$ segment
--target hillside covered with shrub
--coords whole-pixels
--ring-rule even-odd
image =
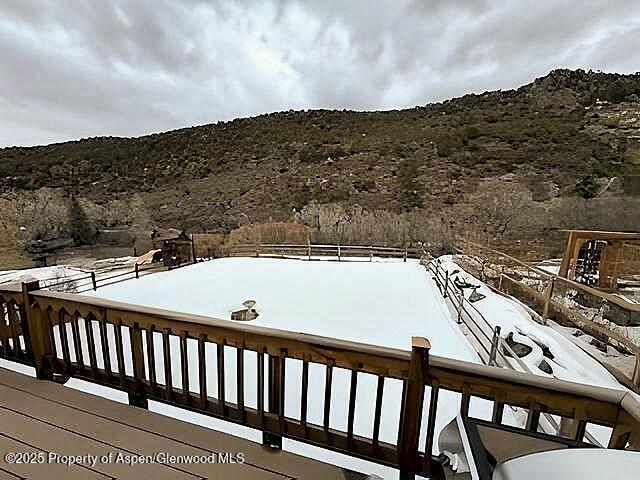
[[[1,198],[5,242],[63,235],[71,197],[77,200],[97,229],[124,226],[141,231],[155,227],[174,227],[197,231],[227,231],[243,224],[273,220],[302,221],[316,228],[318,236],[328,240],[349,231],[354,241],[398,242],[398,229],[405,240],[465,233],[525,240],[544,240],[551,229],[569,227],[628,229],[639,228],[640,160],[640,74],[624,75],[558,69],[516,90],[487,92],[405,110],[370,112],[314,110],[280,112],[134,138],[101,137],[36,147],[0,148]],[[393,240],[374,232],[376,226],[390,232],[396,230]],[[366,217],[374,225],[364,227]]]

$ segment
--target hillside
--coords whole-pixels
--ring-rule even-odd
[[[516,90],[488,92],[405,110],[377,112],[331,111],[325,110],[281,112],[135,138],[103,137],[29,148],[17,147],[0,149],[1,203],[5,242],[63,235],[70,194],[77,196],[97,228],[121,226],[142,230],[154,227],[175,227],[201,231],[227,231],[243,223],[273,220],[302,220],[319,216],[317,204],[336,204],[345,208],[347,222],[352,221],[354,205],[368,212],[383,211],[406,221],[412,215],[436,217],[449,228],[464,225],[487,232],[486,221],[473,226],[473,218],[483,214],[491,221],[496,212],[482,212],[488,198],[495,189],[497,202],[511,203],[510,191],[545,212],[561,207],[558,200],[598,198],[580,207],[587,212],[606,201],[607,209],[626,194],[634,203],[640,190],[634,176],[640,174],[640,74],[626,75],[557,70]],[[492,235],[511,235],[525,240],[539,237],[545,229],[529,227],[497,229]],[[611,228],[623,228],[629,223],[640,224],[637,212],[606,219]],[[490,189],[482,189],[483,183],[495,179]],[[501,185],[506,185],[506,197],[500,198]],[[591,222],[586,217],[573,223]]]

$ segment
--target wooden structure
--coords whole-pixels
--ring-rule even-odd
[[[559,273],[560,277],[578,281],[582,283],[594,283],[589,278],[598,278],[597,284],[600,288],[609,289],[617,288],[619,264],[624,243],[634,241],[640,241],[640,233],[580,230],[562,230],[568,233],[567,241]]]
[[[115,478],[122,479],[202,479],[275,480],[303,478],[313,480],[339,479],[364,480],[365,475],[283,451],[274,452],[265,449],[258,443],[158,414],[59,385],[53,382],[44,382],[0,367],[0,479],[41,479],[78,480]],[[65,456],[74,457],[75,463],[67,466]],[[166,454],[182,457],[171,461]],[[21,457],[6,457],[11,453],[20,453]]]
[[[501,424],[505,405],[528,409],[527,429],[537,431],[540,414],[556,415],[574,425],[571,436],[581,441],[589,423],[612,427],[609,448],[640,450],[640,405],[633,395],[624,391],[593,387],[429,355],[429,341],[421,338],[413,338],[410,352],[347,341],[278,330],[213,318],[138,306],[86,296],[38,290],[38,282],[18,286],[4,286],[0,293],[0,305],[4,311],[5,322],[0,322],[0,358],[33,365],[40,380],[62,380],[73,377],[127,392],[130,405],[146,408],[149,399],[262,430],[265,445],[280,447],[283,436],[292,439],[399,469],[401,479],[413,479],[416,474],[437,479],[443,477],[443,466],[433,454],[439,391],[446,390],[461,393],[460,412],[467,417],[471,399],[477,397],[493,403],[492,423]],[[354,433],[358,379],[365,373],[377,377],[371,435],[364,436]],[[330,422],[332,399],[332,373],[335,368],[347,370],[351,378],[346,427],[338,428]],[[389,443],[380,439],[380,423],[386,386],[393,379],[403,383],[402,401],[385,410],[385,415],[398,415],[398,440]],[[307,418],[310,364],[319,364],[325,368],[323,419],[319,425]],[[218,379],[225,379],[225,358],[234,354],[237,368],[232,402],[225,381],[219,381],[215,390],[207,383],[207,369],[215,369]],[[300,416],[292,417],[285,414],[284,403],[292,384],[299,399]],[[256,378],[248,379],[244,376],[245,352],[253,352],[257,368]],[[295,360],[301,363],[301,377],[285,381],[286,364]],[[252,407],[245,402],[245,383],[255,382],[258,404]],[[172,360],[172,342],[179,345],[179,368]],[[422,417],[424,396],[426,389],[430,392],[426,418]],[[165,380],[155,376],[159,365],[164,366]],[[197,363],[190,363],[188,350],[197,352]],[[421,432],[425,433],[425,443],[419,442]],[[179,385],[174,385],[174,377],[182,379]]]
[[[170,231],[164,234],[153,231],[152,237],[153,247],[161,250],[162,261],[166,267],[170,267],[179,266],[195,262],[195,248],[193,239],[185,232],[180,232],[176,235],[175,231]]]

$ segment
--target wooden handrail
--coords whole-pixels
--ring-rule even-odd
[[[414,339],[412,352],[313,335],[280,330],[215,318],[134,305],[82,295],[35,290],[33,286],[19,293],[12,290],[0,290],[0,301],[4,308],[13,307],[9,326],[0,325],[0,357],[35,365],[39,378],[50,379],[56,375],[69,376],[120,389],[128,393],[131,404],[144,407],[149,399],[167,403],[261,430],[270,445],[278,445],[278,438],[287,437],[400,469],[403,480],[419,474],[437,478],[441,472],[432,451],[435,418],[438,407],[438,390],[448,390],[462,393],[461,411],[467,413],[472,396],[492,401],[497,409],[507,404],[530,409],[533,413],[550,413],[582,422],[602,424],[613,428],[611,447],[639,449],[640,407],[636,399],[621,391],[589,386],[429,355],[427,339]],[[304,416],[293,418],[286,416],[282,403],[287,393],[284,376],[285,364],[292,360],[302,361],[302,376],[293,382],[299,385],[301,412],[306,412],[309,364],[320,364],[326,367],[324,424],[313,424]],[[244,375],[238,374],[234,385],[236,401],[230,403],[223,380],[215,393],[207,384],[207,344],[216,349],[218,378],[225,377],[225,356],[234,350],[239,373],[244,371],[245,351],[256,352],[258,392],[266,393],[265,383],[269,390],[269,404],[260,400],[255,408],[246,405],[244,398]],[[358,376],[365,373],[376,375],[378,379],[372,437],[354,434],[353,427]],[[402,402],[394,406],[400,418],[398,443],[389,443],[378,439],[385,382],[388,378],[400,380],[406,386]],[[328,422],[331,403],[332,372],[336,367],[350,371],[352,391],[349,395],[347,429],[334,429]],[[422,394],[427,386],[433,392],[427,419],[422,418]],[[417,435],[425,419],[430,436],[423,450],[417,444]],[[189,390],[189,371],[198,368],[199,392]],[[181,370],[177,371],[172,360],[171,342],[178,342]],[[189,340],[197,342],[197,365],[189,365],[193,360],[187,353]],[[165,366],[165,381],[161,383],[155,374],[156,366]],[[173,375],[182,376],[182,386],[173,386]],[[20,335],[29,342],[14,341]],[[115,363],[109,352],[115,352]]]
[[[626,310],[640,312],[640,304],[628,301],[619,296],[610,294],[567,278],[562,277],[549,272],[507,254],[486,246],[475,243],[468,240],[458,240],[465,244],[470,245],[474,248],[487,251],[507,259],[514,263],[539,275],[548,280],[554,278],[556,281],[565,283],[573,288],[608,301]]]

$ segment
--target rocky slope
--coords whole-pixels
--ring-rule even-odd
[[[103,137],[29,148],[0,148],[1,202],[5,219],[15,217],[15,225],[26,225],[23,236],[52,236],[51,226],[41,226],[38,234],[25,216],[37,213],[41,195],[51,197],[45,208],[62,207],[72,193],[77,196],[100,228],[118,225],[168,226],[195,230],[226,231],[242,223],[275,220],[289,220],[311,203],[334,203],[396,213],[416,211],[442,212],[472,201],[488,178],[515,183],[529,192],[534,202],[551,202],[558,198],[633,195],[640,193],[636,175],[640,174],[640,74],[624,75],[577,71],[557,70],[516,90],[488,92],[405,110],[377,112],[330,111],[290,111],[189,128],[136,138]],[[34,203],[31,210],[19,206]]]

